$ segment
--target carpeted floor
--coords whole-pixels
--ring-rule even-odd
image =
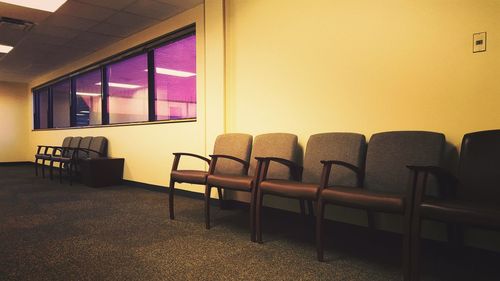
[[[400,236],[379,232],[375,236],[365,228],[331,223],[327,236],[331,238],[326,250],[327,262],[317,262],[315,255],[313,224],[304,222],[299,215],[265,209],[264,244],[249,242],[248,210],[240,208],[225,210],[212,207],[212,230],[204,230],[203,201],[179,196],[176,197],[176,220],[168,220],[167,194],[124,185],[97,189],[77,184],[72,186],[34,176],[32,166],[0,166],[0,280],[371,280],[401,280],[400,265]],[[424,258],[425,280],[500,280],[500,254],[472,249],[459,257],[450,253],[442,243],[427,243]]]

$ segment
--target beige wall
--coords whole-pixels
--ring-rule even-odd
[[[261,0],[228,0],[226,14],[227,79],[226,120],[227,131],[256,134],[279,131],[295,133],[304,147],[310,134],[332,131],[348,131],[364,133],[368,138],[375,132],[391,130],[426,130],[443,132],[453,145],[458,145],[464,133],[500,127],[500,84],[497,77],[500,72],[500,1],[472,0],[377,1],[363,0],[350,1],[330,0],[300,1]],[[344,221],[366,224],[365,212],[340,208],[330,208],[329,217]],[[472,34],[483,31],[488,31],[488,51],[472,54]],[[297,210],[298,202],[286,199],[267,199],[264,204]],[[397,229],[398,217],[380,216],[377,223],[383,228]],[[444,239],[444,231],[430,231],[427,235]],[[443,229],[441,225],[431,225],[432,230]],[[495,239],[500,242],[498,232]]]
[[[17,162],[28,161],[28,158],[26,154],[26,149],[28,145],[29,118],[31,110],[28,110],[28,104],[26,100],[28,97],[27,89],[28,89],[26,84],[4,82],[0,81],[0,162]]]

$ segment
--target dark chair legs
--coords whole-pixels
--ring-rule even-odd
[[[402,266],[403,270],[403,280],[408,281],[412,280],[411,279],[411,259],[413,258],[411,255],[411,224],[412,224],[410,211],[406,213],[404,217],[403,226],[403,238],[402,236],[403,242],[402,253],[403,257],[402,258],[403,262]]]
[[[318,261],[324,261],[324,255],[323,234],[323,226],[324,208],[324,204],[323,200],[319,199],[317,204],[316,225],[316,237],[317,257]]]
[[[210,199],[211,187],[210,185],[206,185],[205,194],[205,221],[206,229],[210,229]]]
[[[253,242],[263,243],[262,238],[262,213],[263,197],[263,193],[259,190],[255,191],[254,189],[253,194],[255,195],[254,200],[254,205],[255,211],[254,216],[254,220],[253,222],[255,225],[254,229]]]
[[[175,186],[175,182],[174,180],[170,180],[169,191],[169,211],[170,219],[173,220],[174,218],[174,202]]]

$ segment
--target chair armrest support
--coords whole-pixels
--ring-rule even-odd
[[[336,160],[323,160],[319,161],[323,164],[323,168],[322,172],[320,185],[320,189],[324,189],[328,186],[331,170],[333,165],[341,166],[349,169],[355,173],[357,177],[357,184],[355,185],[359,186],[362,183],[363,179],[363,170],[360,168],[354,165],[344,161]]]
[[[256,160],[260,163],[262,168],[262,172],[260,177],[260,181],[266,180],[269,167],[271,162],[275,162],[288,167],[290,170],[292,177],[295,181],[301,181],[302,177],[303,167],[292,161],[287,159],[276,157],[255,157]]]
[[[454,193],[457,185],[459,181],[451,172],[441,167],[435,166],[422,166],[408,165],[407,167],[410,169],[414,178],[415,192],[415,203],[419,204],[423,201],[427,186],[428,180],[428,176],[431,175],[435,176],[438,181],[440,192],[442,197],[451,197]]]
[[[249,162],[239,158],[230,155],[216,154],[212,154],[214,155],[210,155],[211,159],[210,165],[208,173],[209,175],[214,174],[217,162],[220,158],[227,159],[238,162],[238,163],[242,164],[245,171],[249,171],[248,170],[250,164]]]
[[[207,164],[210,164],[211,160],[207,158],[200,155],[195,154],[191,153],[179,152],[173,153],[174,157],[174,161],[172,167],[172,171],[174,171],[178,169],[179,161],[180,163],[181,156],[187,156],[197,158],[207,162]]]

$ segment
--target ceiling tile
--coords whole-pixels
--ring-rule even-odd
[[[18,42],[28,34],[28,33],[21,30],[17,30],[4,27],[3,28],[0,24],[0,44],[4,44],[14,46],[16,46]]]
[[[136,0],[104,0],[106,1],[100,0],[78,0],[78,2],[80,2],[97,6],[109,8],[116,10],[121,10],[126,7],[133,3]]]
[[[121,12],[115,14],[109,18],[106,22],[113,24],[130,27],[140,27],[144,28],[158,22],[160,22],[153,19],[136,15],[129,13],[125,12]]]
[[[163,20],[172,16],[179,12],[179,9],[175,6],[165,3],[158,2],[151,0],[139,0],[124,9],[125,11],[142,16],[152,18],[159,20]]]
[[[117,41],[121,39],[121,38],[113,36],[106,35],[90,32],[85,32],[70,41],[67,45],[68,46],[80,48],[93,50],[97,50],[107,45]]]
[[[80,18],[88,19],[98,21],[102,21],[108,18],[117,11],[112,9],[107,8],[74,1],[67,1],[63,6],[58,9],[57,13],[64,15],[77,16]]]
[[[34,33],[30,33],[30,34],[26,36],[25,40],[29,40],[30,44],[35,46],[39,44],[40,43],[48,43],[54,45],[62,45],[66,43],[70,39],[63,37],[54,36],[46,34]]]
[[[130,35],[134,32],[134,29],[130,27],[118,25],[113,24],[104,22],[97,25],[88,30],[90,31],[101,34],[114,36],[121,37],[126,37]]]
[[[204,3],[204,1],[202,0],[156,0],[156,1],[169,4],[183,9],[187,9],[192,8],[200,4]]]
[[[70,38],[68,39],[73,38],[77,36],[80,31],[77,30],[64,27],[53,26],[47,25],[41,24],[43,25],[38,25],[33,28],[32,33],[42,34],[55,36],[59,37]]]
[[[68,15],[53,14],[52,16],[51,16],[42,23],[45,24],[52,26],[64,27],[73,29],[82,30],[87,30],[98,23],[97,21],[90,20]]]

